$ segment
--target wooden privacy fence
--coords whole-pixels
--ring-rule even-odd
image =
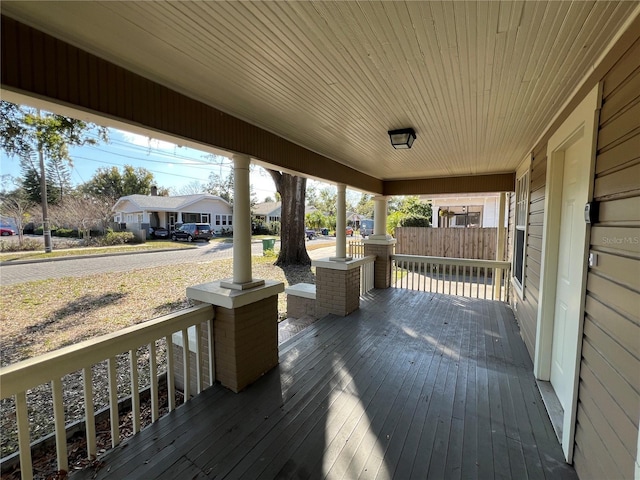
[[[457,258],[488,260],[496,260],[496,254],[497,228],[435,228],[413,227],[399,227],[394,231],[397,242],[395,250],[397,254]],[[497,260],[506,260],[506,253],[505,258]],[[505,239],[507,237],[505,228]]]

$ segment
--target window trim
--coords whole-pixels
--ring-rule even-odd
[[[529,154],[521,163],[516,172],[514,216],[513,254],[511,272],[512,286],[522,301],[525,297],[527,245],[528,241],[529,213],[531,186],[530,182],[531,178],[531,166],[533,154]],[[516,277],[517,242],[518,235],[517,231],[522,231],[524,234],[521,259],[522,263],[522,278],[521,280]],[[520,219],[519,213],[523,213]],[[522,192],[523,196],[518,195]],[[524,187],[524,192],[521,191]]]

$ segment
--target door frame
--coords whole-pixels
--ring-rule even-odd
[[[586,138],[589,147],[589,171],[585,181],[587,182],[587,197],[583,199],[585,203],[592,201],[596,152],[598,119],[601,102],[601,84],[597,84],[548,140],[547,147],[546,189],[544,211],[539,306],[537,314],[536,335],[536,344],[534,358],[534,375],[539,380],[550,381],[557,280],[557,270],[560,235],[561,207],[564,164],[564,151],[576,142]],[[567,353],[572,361],[569,372],[573,371],[571,389],[571,408],[564,411],[561,442],[566,461],[572,463],[574,442],[583,329],[587,271],[587,260],[590,237],[590,227],[585,223],[585,228],[574,236],[576,248],[583,248],[583,260],[576,274],[582,286],[578,321],[573,323],[578,327],[568,333],[571,342]]]

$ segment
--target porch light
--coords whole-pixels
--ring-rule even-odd
[[[414,141],[417,137],[413,128],[405,128],[401,129],[388,131],[390,138],[392,146],[396,149],[410,149]]]

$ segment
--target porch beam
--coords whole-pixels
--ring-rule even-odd
[[[442,177],[419,179],[396,180],[384,181],[384,189],[383,194],[387,196],[398,195],[448,194],[510,192],[515,190],[515,172],[508,173],[446,177]]]

